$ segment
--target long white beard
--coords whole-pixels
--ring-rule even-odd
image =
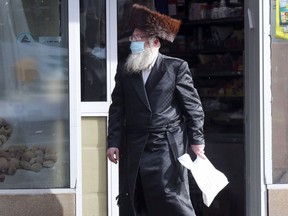
[[[145,50],[141,53],[132,54],[132,53],[129,55],[125,64],[126,68],[128,73],[139,73],[144,69],[149,67],[149,66],[153,61],[156,57],[158,53],[158,49],[157,48],[153,48],[147,47],[149,48],[145,48]]]

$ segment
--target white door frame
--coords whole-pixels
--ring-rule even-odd
[[[117,7],[117,2],[106,0],[106,8],[107,20],[106,24],[107,40],[107,73],[108,97],[107,104],[109,107],[111,100],[111,94],[115,84],[114,77],[116,73],[117,65]],[[107,177],[108,183],[107,181],[108,197],[108,216],[119,216],[119,207],[117,206],[117,202],[116,197],[119,193],[119,184],[118,165],[113,164],[107,159]],[[108,116],[108,106],[106,112]],[[107,123],[108,126],[108,121]]]
[[[271,167],[271,163],[265,160],[271,150],[271,89],[270,36],[270,26],[269,22],[270,14],[270,1],[261,1],[247,0],[245,3],[245,134],[246,178],[246,216],[253,216],[258,215],[267,216],[267,188],[265,180],[265,174],[269,171],[268,167]]]

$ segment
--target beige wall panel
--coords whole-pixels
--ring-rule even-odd
[[[106,182],[101,179],[106,179],[106,173],[103,174],[105,175],[101,175],[101,173],[97,172],[90,171],[86,170],[88,171],[83,171],[83,179],[85,179],[85,182],[83,182],[83,192],[84,194],[95,193],[106,193],[107,189],[106,188]],[[99,176],[101,177],[98,177]]]
[[[107,201],[107,197],[106,193],[97,193],[99,194],[94,194],[86,195],[83,199],[83,216],[103,216],[107,215],[107,207],[106,203]],[[96,201],[97,205],[94,204]]]
[[[82,146],[85,147],[93,147],[91,148],[100,147],[106,147],[106,118],[102,117],[86,117],[82,118]]]
[[[272,62],[271,66],[272,80],[272,147],[273,183],[279,183],[281,178],[288,170],[288,84],[288,70],[287,72],[288,64],[287,58],[288,54],[288,43],[272,43]]]
[[[281,190],[277,189],[279,190],[269,190],[268,193],[268,215],[271,216],[284,216],[288,214],[288,204],[287,206],[288,200],[288,189],[284,190],[285,189]]]
[[[107,170],[106,159],[106,118],[102,117],[82,117],[82,159],[83,199],[83,216],[107,216],[107,175],[106,168]]]
[[[92,147],[86,148],[84,147],[82,151],[83,155],[85,157],[83,161],[83,170],[93,170],[98,172],[102,172],[105,171],[106,173],[106,168],[107,167],[103,166],[103,161],[107,160],[106,159],[106,149],[104,148],[90,148]]]
[[[1,208],[0,215],[3,216],[76,216],[75,210],[76,206],[75,201],[75,194],[32,194],[30,195],[0,195],[0,210]]]

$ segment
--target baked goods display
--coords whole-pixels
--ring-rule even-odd
[[[12,127],[5,119],[0,117],[0,146],[1,146],[7,142],[11,136],[12,132]]]
[[[29,148],[24,145],[14,145],[4,149],[0,149],[0,182],[4,181],[6,175],[14,175],[17,171],[19,169],[36,172],[40,172],[44,168],[52,168],[57,160],[57,156],[56,151],[51,148],[47,147],[35,147]]]
[[[5,119],[0,117],[0,182],[4,182],[6,175],[14,175],[17,171],[19,169],[36,172],[40,172],[43,168],[53,168],[57,160],[57,156],[56,151],[52,148],[48,146],[32,146],[32,147],[25,145],[19,144],[19,145],[7,143],[12,134],[12,127],[10,123]]]

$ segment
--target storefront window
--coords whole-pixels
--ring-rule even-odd
[[[46,0],[2,0],[0,4],[0,183],[0,189],[49,188],[61,188],[70,187],[69,130],[69,84],[67,21],[67,0],[54,1]]]
[[[106,52],[106,7],[105,0],[80,0],[80,11],[81,53],[81,99],[83,102],[88,101],[107,101],[107,90],[106,67],[106,61],[107,57]]]

